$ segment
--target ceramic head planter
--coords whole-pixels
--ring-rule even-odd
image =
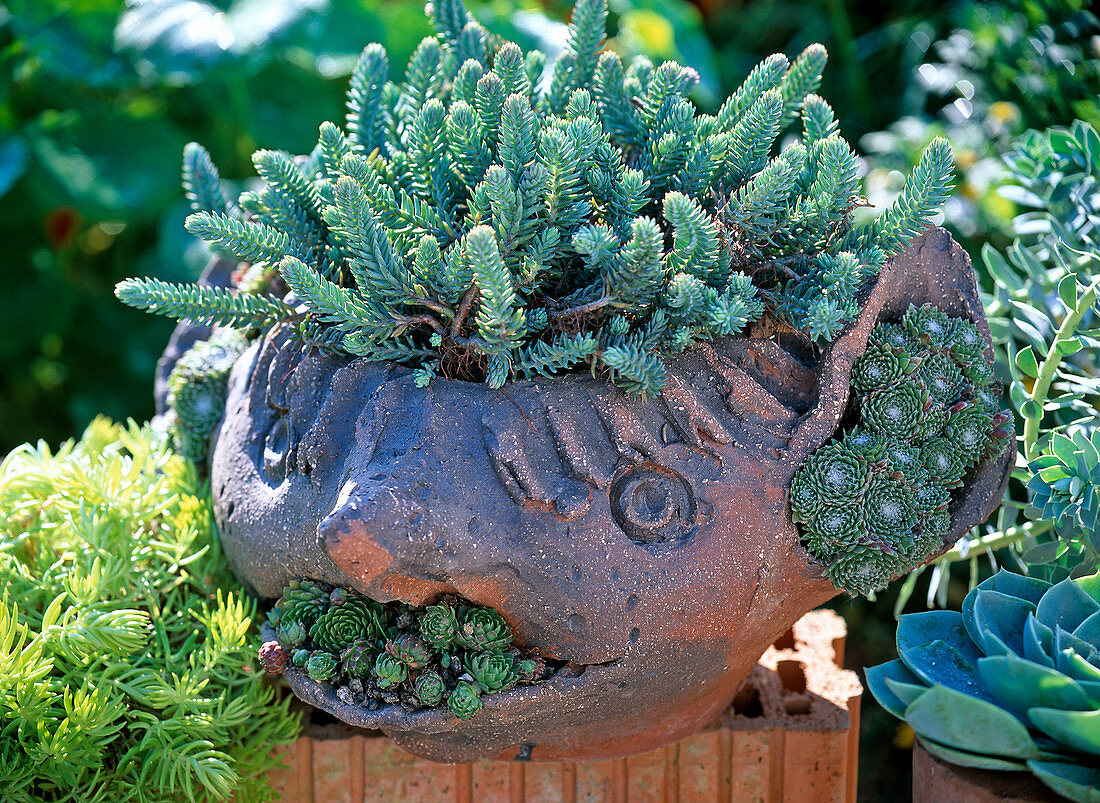
[[[706,724],[722,710],[765,648],[804,613],[838,593],[803,548],[787,502],[791,479],[804,460],[836,431],[849,403],[850,367],[878,319],[898,319],[911,303],[927,303],[985,326],[968,258],[944,231],[932,229],[886,268],[855,325],[816,362],[795,337],[730,338],[699,347],[668,362],[669,384],[658,399],[632,401],[606,382],[581,375],[512,384],[500,392],[475,383],[443,380],[418,389],[410,370],[386,364],[310,353],[278,336],[256,344],[236,366],[211,474],[223,544],[238,575],[264,597],[277,597],[289,579],[307,577],[354,588],[379,601],[400,600],[421,606],[448,592],[499,610],[513,627],[519,642],[570,664],[545,683],[485,698],[485,711],[463,723],[444,708],[408,713],[396,705],[373,711],[340,702],[331,686],[289,673],[298,696],[355,725],[382,729],[412,752],[443,761],[504,754],[540,759],[625,755],[674,740]],[[1000,499],[1013,459],[1009,449],[971,474],[951,505],[951,527],[943,549],[986,516]]]
[[[931,503],[938,530],[905,518],[928,468],[901,469],[873,454],[843,499],[861,499],[881,481],[905,486],[898,494],[868,496],[868,515],[833,538],[810,509],[817,493],[828,508],[844,472],[827,471],[799,494],[795,509],[828,565],[810,559],[788,504],[793,480],[822,445],[867,412],[851,395],[853,365],[866,351],[875,326],[924,303],[973,325],[968,346],[985,371],[988,336],[967,256],[939,229],[919,234],[950,186],[950,154],[943,140],[931,145],[895,205],[871,223],[852,225],[858,190],[855,156],[839,136],[829,107],[814,95],[825,52],[812,46],[791,65],[780,55],[764,61],[716,116],[698,115],[685,96],[697,77],[684,67],[601,55],[606,9],[604,0],[581,0],[567,45],[540,89],[543,58],[491,40],[457,1],[428,6],[438,34],[422,42],[402,83],[387,82],[384,50],[368,46],[352,78],[347,134],[327,123],[308,161],[269,151],[255,156],[264,187],[229,205],[205,152],[189,147],[184,178],[195,210],[188,228],[246,266],[230,287],[174,287],[150,280],[124,282],[119,297],[153,311],[241,328],[256,339],[234,366],[210,468],[223,545],[239,577],[261,596],[274,597],[298,577],[351,588],[376,601],[423,605],[452,593],[502,613],[522,647],[537,651],[560,667],[547,681],[484,697],[484,710],[463,721],[444,708],[362,707],[338,697],[332,684],[286,669],[296,694],[352,724],[384,730],[413,753],[451,762],[501,754],[536,759],[621,756],[675,740],[715,718],[764,649],[802,614],[837,593],[825,571],[841,558],[876,567],[867,583],[880,584],[948,546],[999,500],[1012,458],[991,446],[997,421],[984,407],[960,436],[974,455]],[[895,405],[878,385],[866,407],[891,427],[939,411],[947,428],[975,403],[961,382],[942,400],[922,388],[952,372],[944,368]],[[802,140],[769,160],[769,151],[785,124],[801,118]],[[911,379],[924,358],[888,356]]]

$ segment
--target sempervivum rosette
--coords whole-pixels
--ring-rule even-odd
[[[510,654],[490,652],[468,655],[464,662],[465,669],[485,693],[494,693],[512,685],[519,679],[519,673],[516,668],[514,658]]]
[[[457,643],[468,650],[503,651],[512,643],[511,631],[503,618],[493,610],[482,608],[468,608],[462,611],[460,625],[456,637]]]
[[[376,603],[357,596],[349,598],[342,604],[330,608],[318,618],[310,631],[313,640],[320,648],[333,653],[341,653],[355,641],[361,638],[377,638],[382,635],[380,621],[380,606]]]
[[[271,674],[289,673],[293,682],[301,682],[302,673],[314,682],[329,685],[344,704],[363,704],[373,711],[384,705],[400,705],[405,711],[446,706],[458,717],[466,720],[483,708],[482,696],[500,694],[515,686],[541,683],[551,672],[546,660],[533,653],[512,646],[512,632],[499,613],[449,595],[425,608],[370,600],[354,590],[300,580],[289,587],[278,603],[285,609],[270,615],[268,629],[277,635],[260,647],[260,661]]]
[[[454,608],[445,601],[436,605],[427,607],[419,620],[419,633],[422,640],[434,650],[442,652],[448,649],[456,639],[459,628]]]

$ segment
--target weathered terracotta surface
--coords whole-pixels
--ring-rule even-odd
[[[1030,774],[1025,772],[997,772],[956,766],[942,761],[925,750],[918,739],[914,742],[913,755],[913,803],[941,803],[946,800],[955,803],[1042,803],[1064,800]]]
[[[483,803],[607,801],[734,801],[738,803],[780,803],[784,801],[855,802],[861,685],[855,673],[841,668],[845,627],[839,615],[825,610],[808,613],[768,649],[740,687],[731,706],[711,727],[678,743],[627,758],[585,762],[514,762],[491,760],[449,765],[431,763],[404,752],[381,733],[309,722],[301,739],[282,752],[285,768],[268,775],[284,803],[358,803],[369,800],[399,800],[409,803]]]
[[[523,643],[571,664],[546,683],[488,697],[483,712],[463,723],[444,710],[362,709],[343,706],[322,684],[296,683],[297,694],[352,724],[383,730],[410,752],[438,760],[470,760],[504,753],[539,760],[625,756],[678,740],[714,720],[767,646],[803,614],[837,593],[802,548],[786,502],[790,479],[804,459],[834,433],[848,405],[849,371],[877,320],[899,317],[910,303],[929,303],[979,323],[988,337],[968,258],[943,230],[929,230],[883,271],[858,321],[818,360],[794,335],[722,339],[667,361],[669,384],[662,397],[646,402],[631,400],[605,381],[580,374],[509,384],[502,390],[442,379],[421,390],[404,367],[302,352],[278,334],[247,351],[232,373],[227,411],[212,460],[212,484],[225,550],[239,577],[263,596],[276,597],[287,580],[308,577],[354,587],[376,599],[424,604],[445,591],[500,610]],[[952,540],[985,517],[1003,492],[1012,457],[1008,454],[973,477],[953,509]]]

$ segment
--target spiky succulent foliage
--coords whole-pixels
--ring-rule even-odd
[[[282,646],[287,649],[295,648],[301,645],[305,640],[308,634],[307,628],[299,621],[295,619],[290,619],[280,624],[276,632],[277,641]]]
[[[336,675],[338,667],[338,663],[336,657],[330,653],[322,650],[316,650],[311,653],[306,664],[306,670],[310,678],[316,681],[323,681],[328,680]]]
[[[427,646],[417,637],[408,633],[404,633],[385,642],[384,648],[386,652],[403,663],[410,669],[419,669],[425,667],[431,659],[431,654]]]
[[[403,683],[408,678],[408,668],[406,664],[388,653],[384,652],[377,656],[372,672],[377,680],[377,685],[383,689]]]
[[[326,608],[329,589],[326,585],[306,580],[291,582],[284,590],[283,595],[267,614],[267,621],[274,627],[281,627],[291,622],[298,622],[308,630]]]
[[[860,419],[858,425],[813,453],[794,476],[789,494],[794,520],[802,525],[803,541],[812,555],[826,564],[828,577],[839,587],[853,594],[871,594],[895,577],[943,551],[949,526],[950,489],[960,487],[967,472],[1000,453],[1011,438],[1011,417],[994,406],[999,396],[990,378],[978,383],[966,377],[988,375],[972,368],[978,362],[986,365],[981,334],[971,322],[952,318],[929,306],[910,307],[899,324],[879,324],[870,335],[868,349],[852,365],[852,391]]]
[[[433,649],[442,652],[451,646],[458,634],[458,625],[454,609],[446,603],[441,603],[427,608],[419,618],[419,632],[421,639]]]
[[[899,659],[867,670],[868,686],[883,707],[910,724],[930,753],[955,765],[1002,771],[1030,771],[1057,794],[1082,803],[1100,800],[1100,574],[1051,583],[1002,571],[969,592],[960,611],[932,611],[900,616],[896,637]]]
[[[1031,495],[1030,504],[1037,512],[1038,517],[1051,521],[1059,532],[1082,532],[1095,553],[1100,553],[1100,429],[1092,429],[1091,434],[1083,428],[1074,428],[1066,434],[1052,432],[1047,450],[1031,461],[1028,467],[1032,475],[1026,486]]]
[[[426,671],[418,674],[413,681],[413,691],[418,701],[426,707],[434,707],[439,705],[443,700],[446,689],[444,682],[440,674],[434,671]]]
[[[607,0],[578,0],[564,49],[539,81],[545,56],[490,37],[458,1],[427,8],[436,33],[420,42],[403,77],[391,75],[387,56],[379,44],[366,47],[352,76],[345,130],[326,122],[309,159],[260,150],[253,157],[262,185],[228,206],[210,158],[195,144],[186,153],[185,180],[194,211],[186,228],[232,258],[262,266],[294,292],[287,298],[172,286],[147,279],[120,283],[117,295],[129,304],[167,315],[225,322],[247,329],[288,321],[305,342],[367,358],[394,360],[414,367],[419,385],[439,375],[501,385],[507,381],[584,367],[603,374],[628,391],[654,395],[665,385],[661,355],[678,352],[700,340],[736,333],[767,310],[818,340],[831,340],[858,311],[858,290],[928,221],[951,187],[951,156],[946,140],[935,140],[922,157],[894,205],[865,226],[850,221],[860,193],[856,156],[839,134],[831,108],[815,94],[827,56],[814,44],[791,63],[778,53],[758,65],[715,115],[699,114],[687,97],[699,79],[691,68],[639,58],[626,66],[614,52],[603,52]],[[801,133],[776,154],[782,131],[801,119]]]
[[[468,650],[480,650],[498,652],[508,648],[512,641],[511,631],[503,618],[497,612],[490,609],[477,607],[468,607],[460,612],[460,624],[456,639],[457,643]]]
[[[282,647],[278,641],[269,641],[261,645],[258,654],[258,659],[261,666],[268,674],[278,675],[282,673],[289,655],[284,647]]]
[[[514,656],[506,653],[486,652],[466,656],[464,664],[466,670],[477,683],[481,691],[485,693],[492,693],[513,685],[519,678],[519,674],[516,668]]]
[[[535,655],[528,658],[523,659],[518,662],[517,666],[521,681],[531,682],[541,680],[545,674],[547,669],[546,661],[539,656]]]
[[[319,617],[309,631],[313,641],[320,649],[333,653],[339,654],[364,634],[375,637],[382,635],[379,623],[381,608],[379,604],[355,594],[340,605],[333,605]]]
[[[277,763],[271,748],[297,738],[298,721],[275,696],[256,659],[258,647],[265,669],[277,670],[286,658],[278,644],[261,647],[256,607],[239,593],[217,541],[209,492],[193,463],[171,452],[149,427],[115,425],[97,418],[80,439],[57,447],[23,445],[0,461],[0,796],[5,803],[42,803],[50,801],[259,801],[276,796],[265,781]]]
[[[476,684],[466,681],[460,681],[448,696],[447,701],[448,706],[455,716],[462,720],[471,719],[483,706],[480,693]]]
[[[533,684],[544,680],[550,668],[542,657],[511,647],[512,635],[504,619],[497,612],[448,596],[423,609],[396,603],[377,603],[352,590],[304,580],[291,582],[269,615],[269,626],[277,633],[307,633],[281,669],[287,671],[301,670],[315,681],[334,684],[338,697],[346,703],[363,705],[372,710],[381,705],[401,705],[406,711],[448,705],[457,715],[467,718],[481,708],[481,695],[500,693],[518,684]],[[273,642],[283,650],[292,648]],[[303,620],[313,623],[303,628]]]
[[[374,665],[376,651],[374,646],[375,642],[368,638],[356,638],[340,655],[342,672],[350,678],[365,678],[370,675]]]
[[[169,433],[176,451],[191,460],[202,463],[208,455],[210,436],[224,413],[229,372],[246,345],[245,337],[233,330],[221,329],[211,339],[197,343],[180,357],[169,376],[167,402],[170,413]]]

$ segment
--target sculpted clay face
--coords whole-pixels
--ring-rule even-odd
[[[430,758],[453,761],[503,754],[539,759],[616,757],[668,743],[704,725],[723,709],[764,648],[800,616],[837,592],[804,552],[786,500],[791,478],[806,457],[833,434],[846,411],[850,367],[875,323],[926,301],[985,326],[968,261],[946,234],[932,229],[884,270],[855,325],[820,356],[792,336],[720,339],[667,360],[668,385],[660,397],[642,402],[585,373],[507,385],[501,390],[446,379],[418,389],[409,370],[391,365],[308,353],[278,334],[253,346],[234,368],[227,409],[212,462],[212,480],[225,549],[238,575],[263,597],[276,597],[288,580],[306,577],[355,588],[376,600],[425,604],[448,592],[502,612],[522,645],[566,663],[548,682],[487,697],[484,711],[462,723],[442,708],[408,713],[394,705],[373,711],[343,704],[327,686],[290,673],[296,693],[354,725],[383,729],[405,748]],[[999,497],[1011,461],[1005,457],[979,470],[952,506],[951,541],[979,520]]]

